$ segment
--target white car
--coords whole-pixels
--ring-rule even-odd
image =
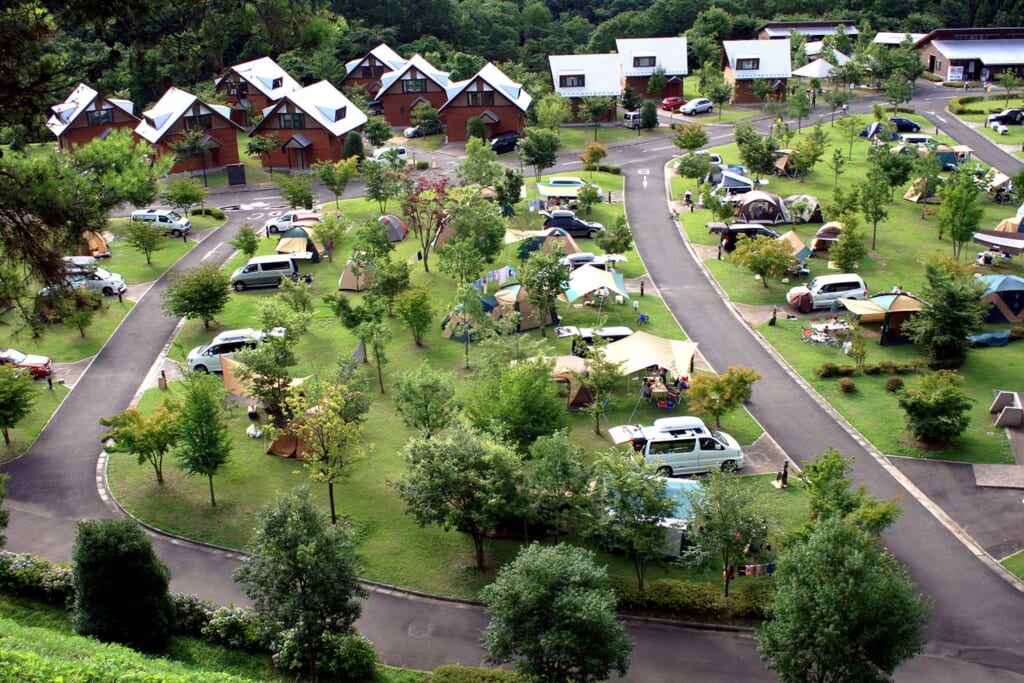
[[[272,218],[265,223],[264,228],[265,235],[274,234],[282,232],[286,232],[292,228],[303,223],[311,223],[322,222],[322,214],[318,211],[296,210],[287,212],[279,216]]]
[[[679,109],[680,113],[691,116],[701,113],[707,112],[709,113],[713,111],[713,104],[708,98],[697,98],[689,101]]]
[[[88,290],[100,293],[106,297],[125,292],[127,287],[123,277],[119,274],[110,272],[98,267],[90,271],[84,272],[72,272],[67,275],[67,282],[76,287],[83,287]]]
[[[408,162],[408,155],[406,147],[402,146],[390,146],[376,150],[370,158],[374,161],[396,161],[404,164]]]

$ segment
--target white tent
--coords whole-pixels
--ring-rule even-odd
[[[624,278],[621,274],[599,269],[588,264],[573,270],[569,277],[569,286],[563,294],[568,304],[596,290],[605,289],[611,294],[618,294],[627,299],[629,298],[625,285]]]
[[[835,66],[821,59],[817,59],[797,69],[792,72],[793,76],[808,78],[829,78]]]
[[[630,336],[605,346],[605,358],[610,361],[619,363],[623,373],[629,375],[653,366],[665,368],[674,376],[690,376],[697,348],[697,342],[668,339],[642,331],[638,331]]]

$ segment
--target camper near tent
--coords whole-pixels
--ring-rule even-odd
[[[736,218],[742,222],[766,224],[791,223],[790,212],[780,196],[763,191],[755,190],[744,194],[737,204],[736,209]]]

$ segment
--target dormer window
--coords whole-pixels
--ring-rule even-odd
[[[736,69],[740,71],[754,71],[759,69],[759,58],[751,58],[738,58],[737,61]]]
[[[272,80],[272,89],[277,89],[283,87],[283,77],[277,77]]]
[[[580,88],[585,87],[585,74],[569,74],[567,75],[560,75],[559,80],[559,88]]]
[[[637,56],[633,58],[633,68],[652,68],[656,66],[656,56]]]
[[[341,107],[335,110],[333,120],[336,122],[344,119],[346,115],[347,107]]]

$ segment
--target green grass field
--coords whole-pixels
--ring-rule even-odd
[[[1019,578],[1024,579],[1024,550],[1008,557],[1001,562],[1003,566]]]

